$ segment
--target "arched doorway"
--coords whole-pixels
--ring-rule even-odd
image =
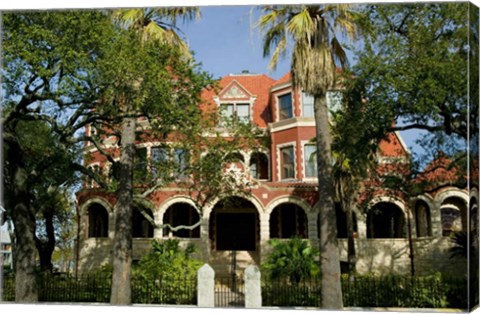
[[[237,197],[230,197],[219,202],[215,205],[210,215],[210,238],[213,250],[222,251],[257,251],[259,240],[259,216],[256,207],[249,201],[243,198]]]

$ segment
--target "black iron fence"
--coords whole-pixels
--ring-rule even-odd
[[[467,280],[462,278],[448,278],[437,276],[420,277],[400,276],[357,276],[350,280],[346,277],[341,279],[344,307],[396,307],[419,308],[467,308]],[[38,276],[39,302],[58,302],[73,303],[77,302],[100,303],[108,303],[110,298],[111,284],[111,276],[91,275],[86,275],[81,277],[59,276]],[[196,278],[182,278],[171,276],[150,280],[134,277],[132,281],[132,303],[147,304],[182,304],[197,305],[197,285]],[[304,280],[298,283],[293,283],[286,280],[262,280],[262,306],[284,306],[321,307],[321,285],[319,279]],[[215,289],[215,306],[222,307],[244,307],[244,283],[242,279],[229,277],[227,278],[216,278]],[[15,301],[15,286],[14,277],[5,275],[3,283],[3,301]]]
[[[215,307],[244,307],[245,303],[244,288],[244,283],[243,279],[236,276],[230,276],[226,277],[215,277],[215,286],[214,290],[215,298]]]
[[[38,293],[40,302],[65,302],[72,303],[77,302],[100,303],[107,303],[110,301],[111,285],[111,276],[108,276],[95,274],[78,277],[64,276],[38,276]],[[132,278],[132,302],[144,304],[186,304],[193,305],[197,304],[197,283],[196,278],[182,278],[174,276],[165,277],[156,279]],[[10,276],[4,278],[3,302],[14,301],[15,297],[15,285],[14,278]]]
[[[395,307],[418,308],[454,308],[467,309],[467,280],[462,278],[442,278],[438,276],[419,277],[401,276],[387,276],[383,277],[373,276],[357,276],[350,280],[346,277],[342,277],[341,281],[344,307]],[[267,306],[298,306],[321,307],[321,284],[319,279],[304,280],[298,283],[293,283],[286,280],[264,280],[262,284],[262,305]]]

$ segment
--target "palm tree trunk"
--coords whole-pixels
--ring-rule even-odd
[[[125,118],[122,123],[121,137],[121,145],[119,189],[117,195],[117,202],[115,208],[115,234],[113,248],[113,258],[112,262],[113,266],[111,296],[110,303],[113,305],[127,305],[131,304],[131,275],[132,253],[132,212],[133,190],[133,166],[135,150],[135,134],[136,122],[135,118]]]
[[[315,117],[316,125],[317,155],[318,183],[320,209],[319,207],[320,248],[321,288],[322,309],[343,309],[343,304],[340,277],[340,264],[336,231],[336,214],[334,204],[334,190],[332,178],[331,145],[331,137],[329,128],[328,111],[326,101],[326,93],[321,94],[316,94],[314,98]]]

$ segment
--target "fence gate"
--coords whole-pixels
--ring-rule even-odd
[[[217,277],[215,280],[215,307],[244,307],[245,305],[244,286],[244,282],[243,278],[239,278],[234,275],[226,277]]]

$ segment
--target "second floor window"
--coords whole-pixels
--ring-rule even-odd
[[[278,97],[279,109],[279,120],[281,120],[288,119],[293,117],[293,108],[292,95],[291,93],[287,93]]]
[[[304,92],[302,94],[302,102],[303,106],[302,111],[303,117],[314,117],[314,97],[311,95]]]
[[[305,177],[309,178],[318,176],[317,171],[317,169],[316,148],[314,144],[308,144],[304,146],[304,151],[305,173]]]
[[[289,146],[280,149],[280,163],[281,179],[294,179],[295,177],[295,161],[294,148],[293,146]]]

